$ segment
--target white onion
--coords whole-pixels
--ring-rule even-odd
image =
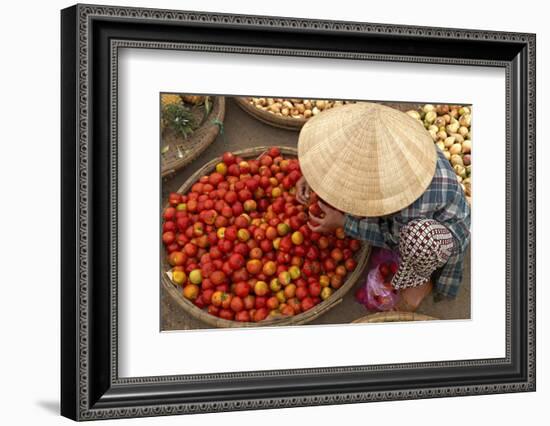
[[[449,153],[450,151],[451,155],[460,154],[462,151],[462,145],[459,143],[454,143],[449,149]]]
[[[466,127],[470,127],[471,123],[471,115],[469,114],[465,114],[460,117],[459,122],[460,125]]]
[[[452,136],[448,136],[444,141],[444,144],[446,148],[450,148],[455,142],[456,139]]]
[[[435,119],[437,118],[437,114],[433,111],[430,111],[426,113],[424,120],[426,123],[430,124],[434,123]]]
[[[463,160],[461,156],[457,154],[454,154],[453,156],[452,154],[450,160],[452,165],[454,166],[458,165],[463,166]]]
[[[423,111],[426,113],[434,111],[435,109],[434,105],[430,104],[426,104],[425,106],[424,104]]]

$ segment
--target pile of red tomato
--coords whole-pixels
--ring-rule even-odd
[[[253,322],[295,315],[307,311],[332,295],[335,290],[341,287],[347,274],[358,266],[352,255],[361,248],[360,242],[346,237],[341,227],[331,234],[322,234],[312,231],[307,224],[311,217],[322,215],[314,194],[309,206],[302,205],[295,199],[296,183],[302,177],[298,160],[294,158],[284,158],[278,148],[272,147],[258,159],[246,160],[229,152],[225,153],[211,174],[201,177],[186,194],[173,193],[169,194],[169,205],[163,212],[162,238],[170,267],[169,276],[174,284],[182,288],[183,296],[212,315],[229,320]]]

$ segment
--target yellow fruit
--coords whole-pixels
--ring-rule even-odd
[[[217,172],[223,175],[226,175],[227,171],[227,166],[225,163],[221,162],[216,165],[216,172]]]
[[[299,278],[301,274],[300,268],[299,267],[294,265],[295,266],[291,266],[288,271],[290,274],[292,280]]]
[[[292,235],[291,238],[293,244],[298,245],[302,244],[304,240],[304,238],[303,234],[299,231],[295,231]]]
[[[327,299],[332,295],[333,291],[331,287],[324,287],[321,291],[320,295],[322,300],[326,300]]]
[[[291,276],[289,272],[287,271],[281,271],[278,276],[278,280],[281,284],[285,286],[289,284],[291,281]]]
[[[185,297],[190,300],[195,300],[197,297],[199,292],[199,288],[197,285],[193,284],[189,284],[184,287],[183,292],[184,297]]]
[[[277,231],[279,235],[280,236],[284,236],[290,232],[290,227],[288,224],[284,223],[279,223],[277,226]]]
[[[161,96],[161,103],[163,107],[171,104],[180,105],[182,104],[182,100],[180,96],[179,95],[171,94],[164,94],[162,95]]]
[[[270,289],[275,293],[281,290],[281,285],[278,279],[279,278],[273,278],[270,282]]]
[[[243,228],[238,230],[237,236],[239,240],[239,241],[244,242],[248,241],[250,238],[250,234],[248,230]]]
[[[186,101],[185,102],[196,105],[199,105],[203,103],[205,99],[205,96],[193,95],[187,95],[182,98]]]
[[[180,285],[185,283],[187,279],[185,272],[181,271],[174,271],[172,274],[172,281],[175,283]]]
[[[189,274],[189,281],[193,284],[200,284],[202,281],[202,274],[200,269],[194,269],[196,270],[192,270]]]

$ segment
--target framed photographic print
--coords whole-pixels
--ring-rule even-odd
[[[132,417],[528,391],[535,391],[535,35],[527,34],[87,5],[78,5],[62,10],[62,360],[62,415],[78,420]]]

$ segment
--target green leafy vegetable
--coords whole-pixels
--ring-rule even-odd
[[[206,96],[204,99],[204,113],[202,121],[204,123],[208,117],[212,109],[212,101],[210,96]]]
[[[192,112],[183,105],[173,104],[168,104],[163,107],[162,115],[166,126],[170,128],[175,132],[185,138],[187,138],[198,126]]]

